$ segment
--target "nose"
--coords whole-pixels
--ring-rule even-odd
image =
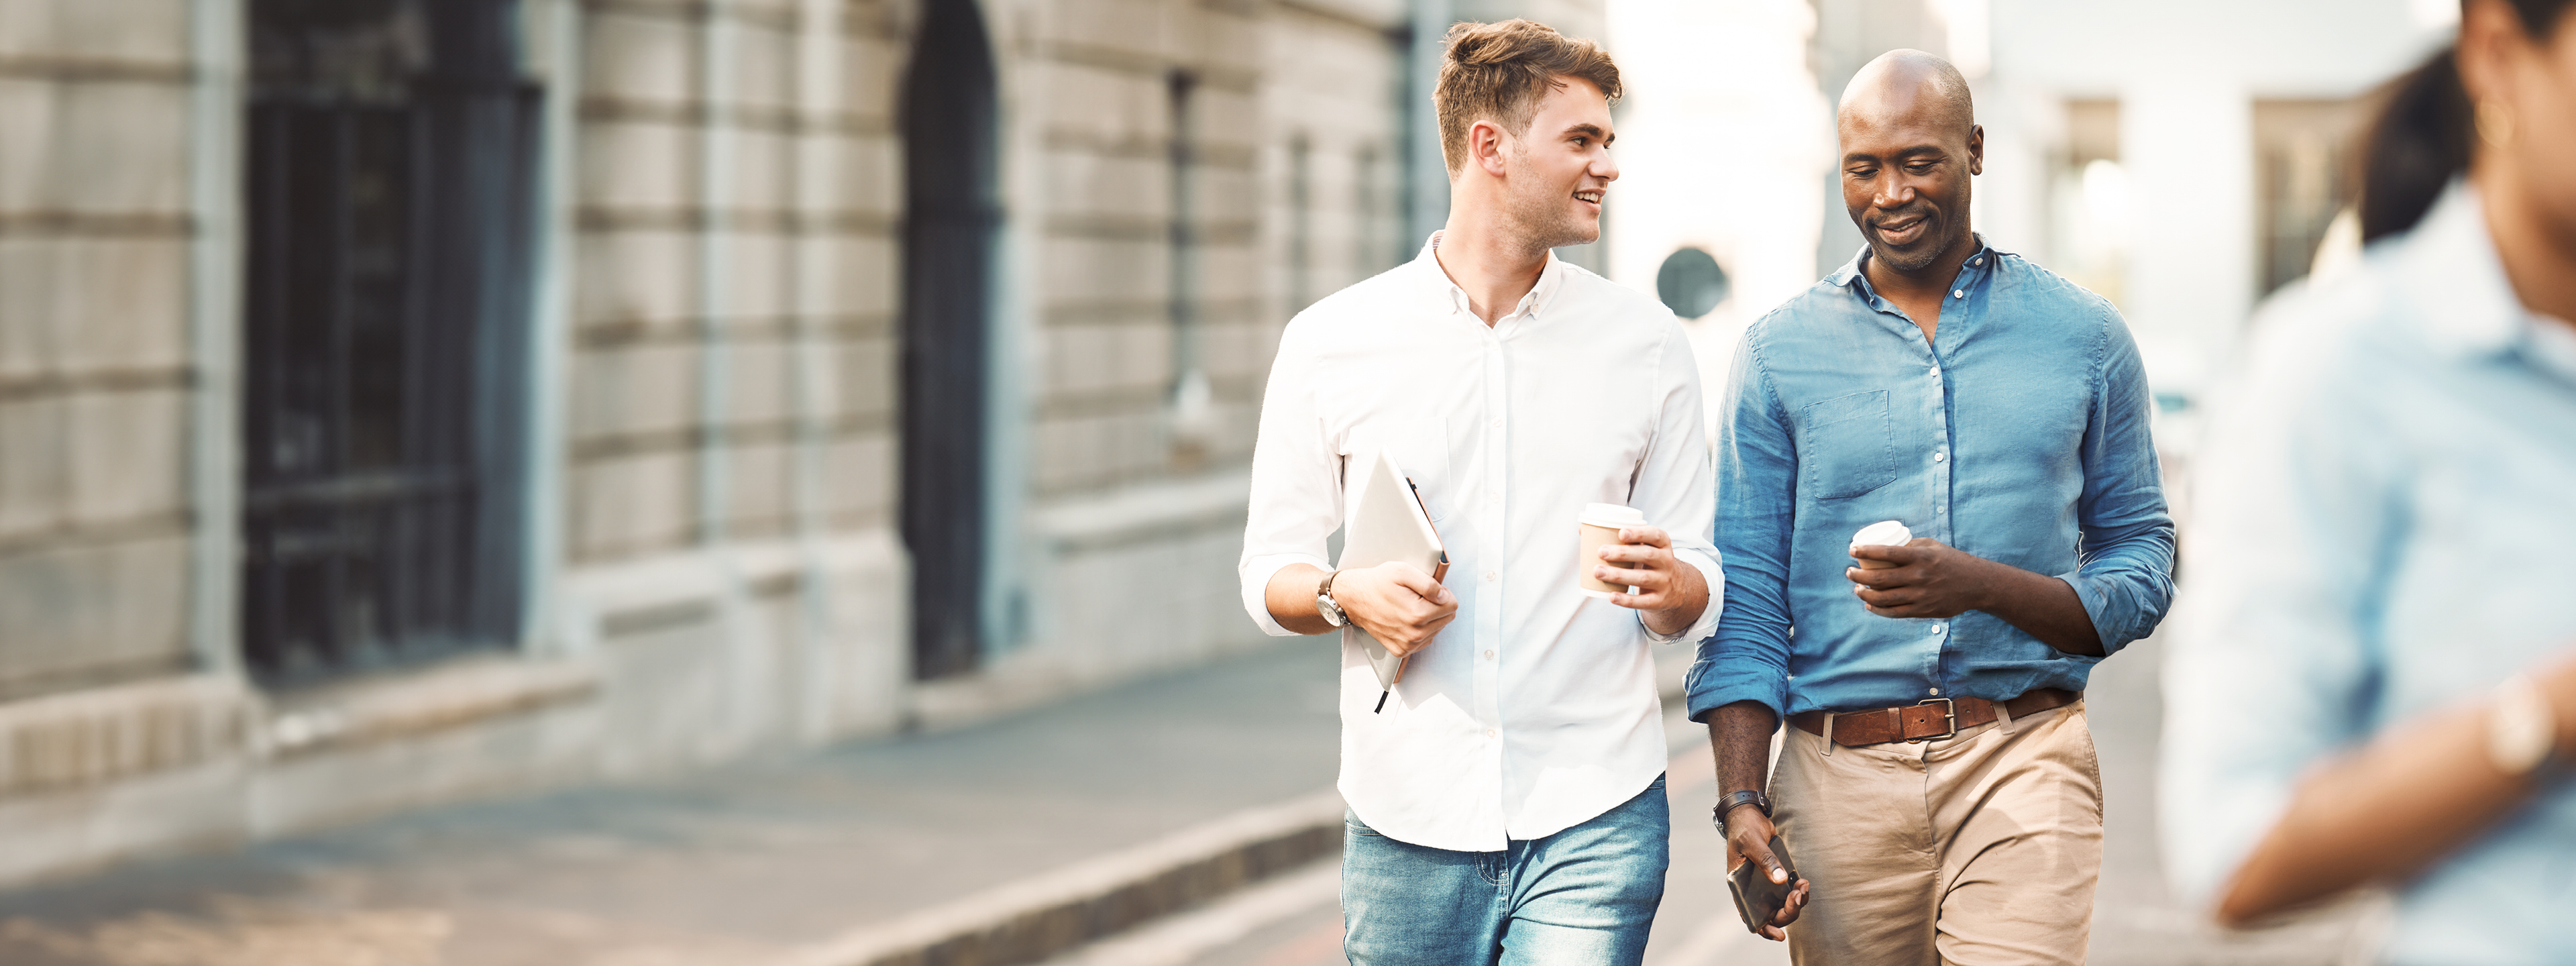
[[[1608,149],[1604,148],[1596,153],[1594,160],[1588,167],[1587,173],[1606,182],[1617,180],[1620,176],[1620,170],[1615,159]]]
[[[1884,209],[1890,209],[1902,207],[1913,200],[1916,193],[1913,186],[1893,177],[1883,179],[1880,189],[1874,194],[1873,201],[1874,206]]]

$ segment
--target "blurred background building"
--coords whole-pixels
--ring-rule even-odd
[[[1528,13],[1582,37],[1601,34],[1597,0],[13,0],[0,6],[0,826],[0,882],[186,844],[242,839],[497,789],[645,772],[780,747],[959,721],[1253,644],[1234,577],[1254,416],[1278,331],[1297,307],[1411,256],[1446,204],[1425,87],[1447,22]]]

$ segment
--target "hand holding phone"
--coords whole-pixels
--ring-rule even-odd
[[[1785,881],[1773,882],[1759,862],[1748,860],[1739,864],[1729,875],[1730,888],[1738,911],[1749,931],[1776,938],[1764,932],[1765,927],[1771,927],[1783,908],[1788,905],[1792,894],[1801,881],[1782,840],[1775,834],[1769,838],[1768,848],[1786,873]]]

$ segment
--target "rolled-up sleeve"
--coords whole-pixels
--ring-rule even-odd
[[[2250,379],[2219,409],[2195,476],[2193,526],[2187,570],[2193,589],[2178,610],[2164,669],[2160,820],[2168,873],[2187,901],[2206,909],[2255,846],[2280,820],[2304,772],[2363,737],[2362,710],[2379,672],[2370,606],[2389,580],[2381,562],[2400,525],[2390,517],[2398,469],[2368,443],[2377,421],[2367,401],[2332,389],[2331,363],[2305,359],[2309,334],[2275,331],[2258,340]]]
[[[2115,313],[2104,320],[2099,388],[2080,452],[2085,479],[2076,510],[2082,539],[2078,570],[2057,576],[2075,589],[2095,628],[2106,656],[2152,633],[2172,605],[2175,531],[2165,500],[2158,455],[2152,433],[2152,396],[2134,340]]]
[[[1791,427],[1760,363],[1759,322],[1740,337],[1722,399],[1715,444],[1715,501],[1714,542],[1723,569],[1727,603],[1711,637],[1703,641],[1688,680],[1688,712],[1693,721],[1703,721],[1714,708],[1741,701],[1759,701],[1778,715],[1787,703],[1791,623],[1787,598],[1794,505],[1796,459]]]
[[[1654,441],[1640,465],[1631,503],[1671,536],[1675,557],[1701,571],[1710,591],[1709,602],[1692,626],[1671,635],[1660,635],[1647,628],[1647,636],[1657,644],[1704,638],[1714,630],[1724,604],[1725,578],[1712,542],[1715,504],[1702,397],[1696,362],[1686,335],[1677,322],[1667,322],[1667,335],[1658,353],[1657,382],[1658,405]]]
[[[1294,321],[1284,331],[1265,391],[1254,448],[1244,548],[1237,567],[1244,605],[1256,624],[1269,636],[1296,636],[1267,610],[1266,588],[1274,574],[1297,562],[1329,569],[1327,539],[1342,524],[1342,467],[1315,401],[1313,378],[1316,357],[1307,328]]]

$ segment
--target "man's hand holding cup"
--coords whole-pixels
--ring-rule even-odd
[[[1639,610],[1647,627],[1659,635],[1676,634],[1692,626],[1708,604],[1708,587],[1703,573],[1673,555],[1669,533],[1645,523],[1642,513],[1632,508],[1610,504],[1590,504],[1579,518],[1579,560],[1582,590],[1587,595],[1605,599],[1618,606]]]
[[[1350,621],[1380,642],[1389,652],[1402,657],[1426,647],[1456,614],[1458,601],[1454,593],[1413,564],[1397,561],[1372,567],[1340,571],[1333,581],[1334,598]]]

